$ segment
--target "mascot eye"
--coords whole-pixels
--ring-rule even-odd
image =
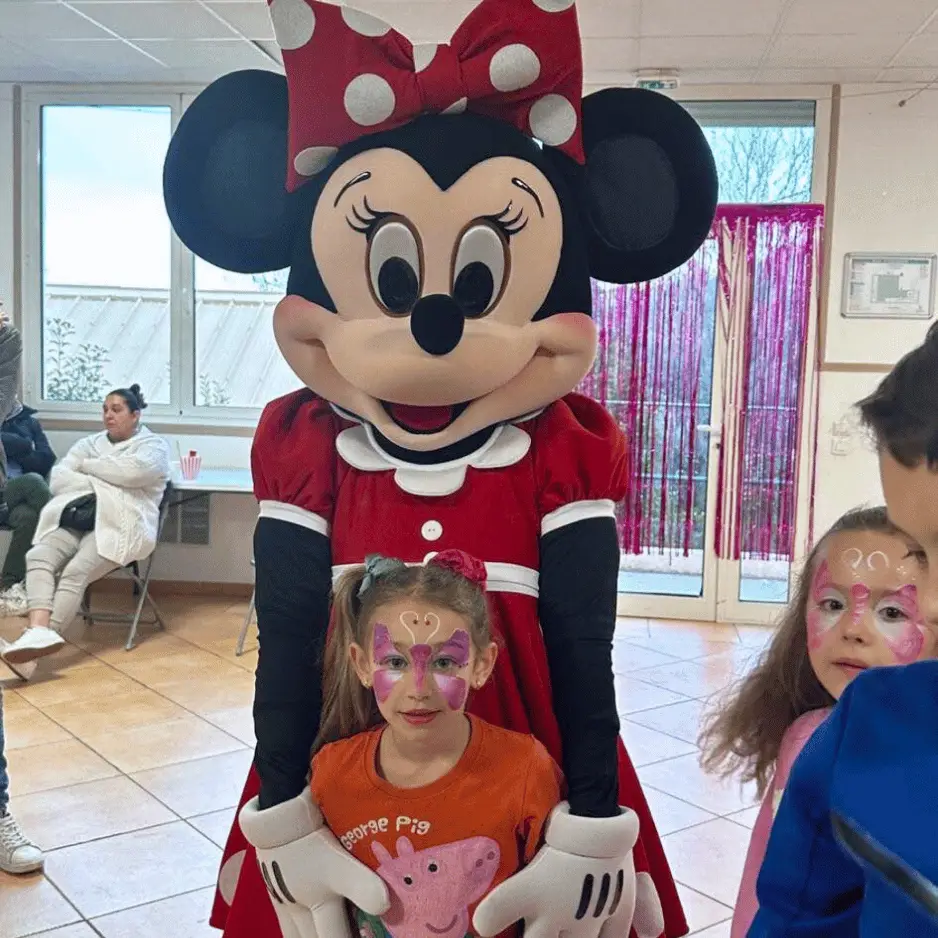
[[[420,295],[421,281],[421,269],[420,250],[415,235],[409,226],[399,220],[385,222],[377,228],[368,243],[368,266],[371,285],[374,295],[380,304],[392,315],[406,315],[410,313]]]
[[[467,318],[480,318],[489,312],[500,297],[505,282],[508,265],[508,253],[507,238],[489,224],[477,224],[467,230],[462,237],[457,248],[453,280],[453,296]]]

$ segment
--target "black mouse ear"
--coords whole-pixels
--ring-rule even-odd
[[[589,247],[591,275],[596,279],[618,283],[641,282],[657,278],[681,265],[693,255],[708,235],[717,204],[718,180],[712,152],[699,125],[684,108],[664,95],[639,89],[607,89],[588,96],[583,100],[583,134],[587,160],[585,172],[586,202],[590,230]]]
[[[273,72],[250,70],[226,75],[205,88],[183,114],[174,133],[165,159],[163,181],[165,203],[173,228],[183,243],[195,254],[217,267],[243,273],[257,273],[289,267],[291,255],[290,199],[286,190],[288,103],[286,78]]]

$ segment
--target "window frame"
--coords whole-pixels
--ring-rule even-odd
[[[169,107],[171,133],[175,131],[181,116],[202,89],[196,86],[128,86],[34,86],[23,90],[20,123],[22,155],[20,188],[21,272],[21,327],[24,341],[23,378],[24,401],[54,421],[85,421],[99,412],[98,403],[53,401],[43,397],[43,325],[42,109],[47,106]],[[195,258],[171,229],[170,236],[170,403],[152,403],[147,410],[149,422],[191,428],[242,428],[255,426],[261,408],[197,405],[197,339],[195,315]]]

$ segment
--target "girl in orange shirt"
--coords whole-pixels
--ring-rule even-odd
[[[380,920],[355,910],[359,933],[367,938],[464,938],[475,935],[471,915],[482,897],[532,859],[541,842],[544,825],[561,796],[560,771],[543,746],[531,736],[499,728],[465,713],[467,700],[491,675],[498,651],[490,632],[483,563],[458,551],[444,551],[416,568],[389,558],[373,557],[342,575],[335,590],[333,627],[326,650],[323,717],[313,752],[311,790],[328,826],[347,850],[379,874],[386,884],[392,903]]]

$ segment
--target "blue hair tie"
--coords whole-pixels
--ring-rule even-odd
[[[404,562],[396,558],[391,558],[378,554],[373,554],[366,557],[365,562],[365,575],[356,595],[360,600],[368,590],[383,576],[399,571],[407,566]]]

